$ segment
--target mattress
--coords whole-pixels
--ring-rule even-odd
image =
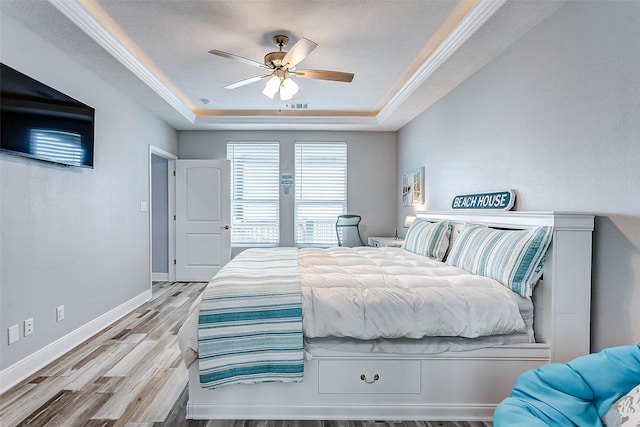
[[[522,298],[494,280],[476,275],[400,248],[338,247],[329,249],[306,248],[297,250],[302,300],[305,348],[313,352],[335,347],[337,342],[343,350],[350,348],[354,351],[409,352],[434,353],[472,346],[476,348],[514,342],[532,342],[533,307],[529,300]],[[197,356],[198,300],[194,305],[178,336],[185,363],[188,367]],[[245,263],[252,252],[266,249],[251,249],[240,255]]]
[[[520,313],[525,324],[525,332],[499,335],[484,336],[475,338],[453,337],[423,337],[419,339],[403,338],[364,340],[333,337],[314,338],[304,337],[304,347],[307,358],[320,357],[331,357],[341,354],[348,353],[353,356],[360,354],[364,356],[373,354],[396,355],[413,355],[436,354],[451,351],[465,351],[495,346],[535,342],[535,336],[533,327],[534,319],[534,306],[531,300],[517,295],[516,299]]]

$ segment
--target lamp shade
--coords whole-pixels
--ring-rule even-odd
[[[274,75],[268,81],[262,93],[266,96],[272,99],[278,90],[280,86],[280,78]]]
[[[281,100],[289,100],[298,92],[299,88],[297,84],[290,78],[286,77],[282,82],[280,86],[280,96]]]
[[[405,218],[403,226],[404,228],[408,228],[412,225],[416,218],[415,216],[411,215],[407,215]]]

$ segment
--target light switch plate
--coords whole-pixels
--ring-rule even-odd
[[[8,328],[8,343],[9,345],[14,343],[18,341],[19,339],[19,328],[17,324],[13,325]]]

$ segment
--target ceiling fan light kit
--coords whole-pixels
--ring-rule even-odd
[[[268,81],[265,87],[262,92],[264,95],[272,99],[273,99],[274,96],[276,92],[278,92],[281,83],[279,78],[278,77],[274,75]]]
[[[270,52],[264,56],[264,64],[240,56],[215,49],[208,52],[212,54],[271,71],[270,74],[256,76],[227,85],[225,89],[233,89],[270,77],[262,92],[266,96],[272,99],[278,91],[282,100],[290,100],[299,90],[299,86],[291,79],[290,75],[303,78],[345,82],[351,82],[355,74],[334,71],[318,70],[295,70],[296,65],[317,47],[316,43],[301,37],[288,52],[283,51],[283,47],[287,45],[289,38],[283,35],[275,35],[273,40],[279,50],[275,52]]]
[[[288,73],[284,70],[280,69],[275,69],[262,92],[266,96],[272,99],[279,90],[281,100],[289,100],[298,92],[299,88],[297,84],[292,79],[287,76]]]
[[[291,78],[287,77],[282,82],[280,86],[280,96],[281,100],[288,100],[292,98],[299,91],[299,87]]]

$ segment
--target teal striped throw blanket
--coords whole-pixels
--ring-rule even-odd
[[[198,336],[198,348],[201,386],[212,389],[225,385],[270,382],[300,382],[303,378],[303,345],[301,292],[296,248],[269,248],[265,249],[247,249],[219,271],[204,291],[199,315]]]

